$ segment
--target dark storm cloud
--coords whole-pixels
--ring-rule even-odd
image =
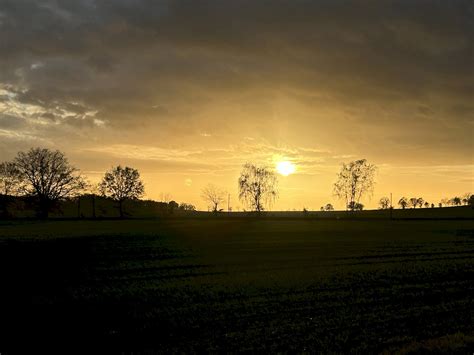
[[[473,1],[305,1],[301,0],[247,1],[194,1],[189,0],[167,1],[135,0],[103,1],[3,0],[0,9],[0,83],[20,92],[15,99],[20,103],[42,106],[51,115],[51,108],[60,108],[80,117],[86,110],[98,112],[96,117],[113,127],[144,126],[158,124],[188,127],[201,120],[225,125],[223,116],[210,117],[208,106],[230,103],[266,122],[272,114],[267,112],[278,94],[282,93],[305,107],[343,111],[345,122],[366,130],[373,130],[373,125],[394,132],[387,139],[399,140],[401,133],[393,128],[405,125],[412,128],[411,136],[425,132],[427,138],[437,140],[444,136],[456,135],[465,154],[470,131],[453,128],[446,130],[453,122],[472,123],[474,79],[472,63],[474,23]],[[63,122],[74,123],[73,116]]]

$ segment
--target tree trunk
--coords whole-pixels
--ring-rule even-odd
[[[259,195],[256,195],[255,198],[255,207],[257,213],[258,211],[258,214],[261,210],[260,198]]]

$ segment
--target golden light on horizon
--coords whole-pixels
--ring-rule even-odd
[[[287,176],[294,173],[296,169],[295,165],[292,162],[288,161],[281,161],[277,163],[276,168],[279,174],[284,175],[282,176]]]
[[[61,151],[95,186],[112,166],[122,165],[138,169],[145,182],[146,198],[161,201],[164,193],[173,200],[207,210],[207,204],[202,198],[202,188],[212,183],[229,192],[234,209],[241,208],[236,184],[243,162],[269,167],[280,179],[280,192],[272,210],[317,209],[330,203],[337,209],[346,209],[345,201],[337,200],[332,192],[342,163],[365,159],[379,167],[373,198],[364,200],[365,209],[378,208],[379,199],[392,193],[395,203],[402,197],[421,197],[437,206],[440,201],[474,192],[474,175],[472,114],[474,110],[472,66],[471,16],[464,15],[467,1],[439,1],[435,6],[419,0],[387,7],[381,2],[364,2],[350,11],[350,4],[329,1],[295,2],[290,0],[273,2],[271,11],[259,2],[210,1],[204,6],[190,6],[188,2],[127,0],[102,2],[72,1],[33,0],[8,2],[10,6],[0,6],[0,163],[12,161],[19,152],[38,147]],[[61,40],[50,34],[56,27],[61,28]],[[388,21],[366,21],[375,15]]]

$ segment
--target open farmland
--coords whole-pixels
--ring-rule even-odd
[[[0,308],[2,326],[0,352],[23,352],[26,348],[45,349],[67,353],[76,350],[95,350],[147,352],[258,351],[315,351],[345,353],[350,352],[417,351],[421,349],[470,352],[474,347],[474,220],[390,221],[386,220],[224,219],[204,219],[93,221],[3,222],[0,226],[1,299]]]

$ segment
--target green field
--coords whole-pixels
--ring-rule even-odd
[[[438,350],[467,353],[474,350],[474,220],[389,221],[385,220],[227,219],[183,219],[170,220],[134,220],[15,222],[0,222],[1,302],[2,325],[0,353],[18,353],[27,348],[61,350],[65,353],[80,349],[137,352],[290,352],[376,353],[403,349],[407,351]],[[58,348],[65,342],[67,348]]]

